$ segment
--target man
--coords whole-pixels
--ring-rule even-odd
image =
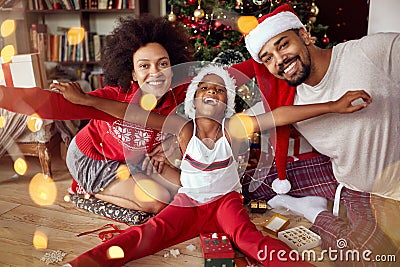
[[[326,115],[297,123],[294,126],[317,151],[329,157],[316,162],[310,161],[305,165],[301,165],[301,172],[294,167],[286,172],[282,168],[286,163],[285,150],[287,134],[287,128],[277,135],[277,147],[282,150],[276,156],[278,175],[288,177],[292,184],[292,190],[286,195],[278,195],[268,202],[271,207],[284,207],[301,214],[314,223],[313,227],[322,237],[324,246],[336,248],[336,241],[343,237],[348,243],[348,248],[371,249],[375,254],[380,249],[394,253],[398,252],[398,246],[393,245],[393,236],[386,236],[378,224],[379,218],[375,216],[376,204],[371,210],[371,202],[376,196],[388,198],[396,203],[400,200],[400,62],[400,33],[382,33],[339,44],[331,49],[321,49],[314,45],[308,33],[299,19],[289,5],[283,5],[259,19],[259,25],[246,36],[246,46],[252,57],[253,62],[247,64],[246,68],[235,66],[249,76],[255,75],[261,90],[268,100],[272,100],[273,108],[280,105],[297,104],[306,104],[336,100],[344,91],[362,89],[371,95],[373,102],[368,109],[346,117],[340,114]],[[335,199],[334,214],[337,215],[339,200],[347,208],[348,225],[326,210],[326,201],[316,195]],[[267,174],[261,170],[251,173],[251,179],[260,179],[264,175],[263,183],[269,185],[274,173]],[[273,192],[266,185],[252,195],[258,197],[271,198]],[[270,74],[282,81],[286,81],[287,85],[277,84]],[[303,196],[315,195],[312,197],[294,198],[288,195]]]

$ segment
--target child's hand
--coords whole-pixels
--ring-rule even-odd
[[[366,107],[372,102],[372,98],[363,90],[358,90],[354,91],[349,91],[344,94],[341,98],[336,101],[331,102],[331,106],[332,112],[337,113],[350,113],[361,110],[362,109]]]
[[[57,91],[62,94],[64,98],[75,104],[78,104],[85,105],[85,100],[87,96],[80,86],[79,83],[75,82],[66,82],[68,83],[61,82],[57,82],[59,83],[54,83],[50,84],[50,89],[56,91]]]

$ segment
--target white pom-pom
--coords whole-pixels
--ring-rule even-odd
[[[283,180],[281,180],[278,178],[276,178],[272,183],[272,189],[278,194],[285,194],[289,192],[291,188],[291,184],[290,183],[287,179]]]

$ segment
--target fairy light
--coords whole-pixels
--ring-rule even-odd
[[[37,132],[41,129],[43,125],[43,121],[38,114],[35,113],[31,115],[30,116],[27,122],[27,128],[32,132]]]
[[[229,128],[232,129],[232,134],[235,138],[242,139],[247,139],[249,135],[253,133],[254,131],[254,126],[252,120],[249,115],[239,114],[235,114],[231,119],[229,122]]]
[[[7,120],[4,116],[0,116],[0,128],[4,128],[6,126]]]
[[[6,21],[5,19],[1,25],[0,32],[1,32],[1,36],[4,38],[9,36],[15,32],[16,26],[15,20],[7,19]]]
[[[149,179],[144,179],[140,180],[137,180],[135,184],[134,190],[134,194],[139,201],[146,202],[153,202],[155,197],[156,196],[160,195],[161,192],[160,192],[158,184],[154,181]]]
[[[48,239],[47,235],[43,232],[38,230],[36,230],[33,237],[33,245],[35,249],[46,249],[48,245]]]
[[[145,110],[151,111],[150,110],[154,109],[157,103],[157,101],[156,97],[152,94],[144,94],[141,98],[140,102],[140,106]]]
[[[121,164],[116,171],[116,177],[121,180],[126,180],[130,177],[130,173],[129,169],[126,164]]]
[[[65,195],[64,198],[65,203],[66,202],[70,202],[71,200],[71,199],[70,195]]]
[[[68,43],[72,45],[77,45],[83,41],[84,37],[84,32],[85,32],[84,28],[80,27],[71,27],[68,31],[67,35]]]
[[[122,248],[118,246],[110,246],[107,251],[107,255],[108,259],[119,259],[124,258],[124,252]]]
[[[5,45],[1,51],[1,56],[4,64],[5,63],[10,63],[12,59],[12,57],[16,54],[15,49],[13,45]]]
[[[256,17],[252,16],[240,16],[237,21],[237,25],[239,30],[242,34],[249,34],[251,30],[252,30],[258,25],[258,21]]]
[[[14,169],[16,173],[20,175],[24,175],[27,171],[28,169],[28,165],[26,161],[22,158],[17,158],[14,163]]]
[[[42,173],[37,173],[31,180],[29,186],[29,193],[31,198],[33,202],[41,206],[46,206],[54,204],[55,201],[57,196],[57,188],[52,178]]]

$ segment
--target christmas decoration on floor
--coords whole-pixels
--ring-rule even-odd
[[[200,235],[200,243],[201,243],[204,260],[204,267],[222,266],[229,267],[233,267],[235,254],[231,243],[227,235],[223,233],[205,233]]]

